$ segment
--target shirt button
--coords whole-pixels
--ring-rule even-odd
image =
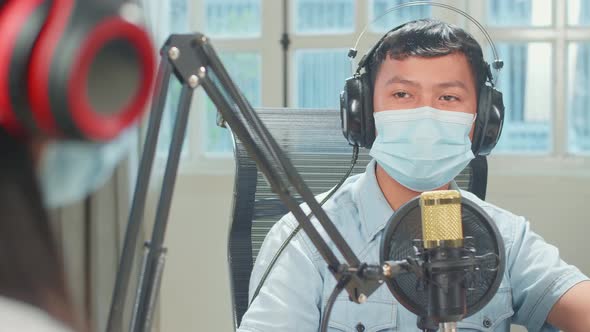
[[[365,330],[365,326],[363,324],[359,322],[356,326],[356,331],[359,332],[364,332]]]
[[[483,326],[486,328],[488,328],[492,326],[492,322],[489,318],[485,317],[487,318],[484,318],[483,322]]]

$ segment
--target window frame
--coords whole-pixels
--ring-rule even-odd
[[[491,175],[522,176],[590,176],[590,155],[576,155],[568,153],[568,116],[567,91],[568,46],[570,42],[590,41],[590,26],[569,26],[567,20],[567,0],[552,0],[552,24],[548,26],[529,27],[513,26],[492,27],[487,25],[485,16],[487,1],[469,1],[467,11],[484,25],[495,43],[506,42],[548,42],[552,44],[552,52],[553,62],[551,72],[554,84],[553,89],[554,93],[550,118],[551,134],[551,144],[549,153],[541,155],[519,155],[519,152],[509,153],[492,153],[488,158]]]

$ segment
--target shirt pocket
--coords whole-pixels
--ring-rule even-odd
[[[348,295],[338,297],[333,307],[328,326],[328,331],[338,332],[342,331],[351,332],[376,332],[397,331],[397,305],[391,300],[372,299],[370,297],[365,303],[361,304],[354,303],[348,299]]]
[[[511,316],[512,317],[514,313],[512,306],[512,296],[510,288],[500,288],[496,294],[488,304],[478,312],[471,316],[463,320],[457,324],[459,331],[464,332],[472,331],[495,332],[506,332],[510,331]]]

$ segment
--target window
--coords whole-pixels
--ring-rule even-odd
[[[295,80],[297,82],[296,91],[297,100],[294,107],[311,108],[339,108],[339,95],[343,87],[343,83],[351,74],[351,64],[347,57],[347,49],[302,49],[295,52],[295,61],[297,70]]]
[[[589,50],[590,38],[590,3],[586,0],[486,0],[484,5],[480,2],[474,2],[471,11],[486,24],[488,31],[497,44],[500,56],[506,62],[499,78],[499,88],[503,92],[506,109],[506,119],[501,139],[494,154],[529,155],[564,158],[574,158],[578,155],[589,155],[590,111],[588,107],[590,88],[589,78],[590,54]]]
[[[242,49],[231,45],[232,41],[245,42],[261,39],[261,5],[260,0],[204,0],[205,12],[203,32],[213,40],[213,44],[228,72],[236,84],[244,94],[253,107],[261,107],[261,56],[259,51]],[[201,154],[210,158],[230,158],[233,147],[230,133],[226,128],[216,127],[217,111],[213,103],[208,100],[198,104],[205,109],[206,115],[201,121],[202,125],[200,132],[206,133],[206,137],[199,137],[202,144],[200,148]],[[223,41],[222,47],[218,47],[218,41]],[[200,98],[201,102],[207,98]]]
[[[528,27],[533,26],[537,27],[550,26],[553,20],[552,13],[552,0],[487,0],[487,24],[496,27]]]
[[[590,42],[585,42],[581,43],[575,42],[571,42],[568,48],[568,62],[569,66],[568,71],[568,107],[569,112],[568,117],[569,121],[568,126],[568,148],[570,153],[577,154],[590,154]]]
[[[260,54],[253,52],[220,52],[219,55],[228,72],[237,85],[254,108],[260,106],[261,95],[260,84]],[[204,139],[204,152],[210,156],[223,156],[231,153],[233,147],[229,131],[225,128],[217,127],[212,125],[217,122],[217,111],[215,105],[207,99],[206,104],[206,115],[202,130],[208,134]]]
[[[375,22],[370,22],[392,7],[410,0],[291,0],[288,8],[283,8],[281,0],[173,0],[167,2],[144,0],[149,19],[157,32],[158,44],[170,32],[202,31],[209,36],[231,75],[254,107],[287,107],[338,108],[340,92],[346,80],[357,66],[347,58],[347,53],[366,24],[370,25],[358,47],[359,58],[388,30],[412,19],[434,17],[463,26],[472,33],[484,48],[487,60],[493,61],[489,46],[476,27],[457,14],[436,6],[411,6],[388,14]],[[492,157],[513,161],[522,157],[535,165],[540,161],[553,160],[553,166],[564,158],[587,158],[590,154],[590,33],[590,0],[511,0],[455,1],[441,0],[469,13],[484,25],[490,34],[505,65],[498,78],[498,88],[503,92],[506,109],[506,117],[502,137]],[[232,157],[232,144],[228,130],[214,126],[217,115],[214,107],[200,90],[196,95],[195,110],[192,114],[182,163],[192,160],[203,160],[202,166],[218,159],[215,169]],[[290,43],[283,62],[284,53],[280,41],[286,27]],[[167,110],[168,133],[162,133],[162,141],[170,136],[174,110]],[[286,11],[287,21],[282,18]]]
[[[157,0],[142,0],[141,4],[144,10],[148,30],[158,50],[163,45],[170,34],[177,33],[188,33],[190,30],[188,21],[188,2],[184,0],[158,1]],[[157,156],[160,158],[167,156],[169,146],[171,141],[176,112],[177,104],[180,96],[181,86],[177,80],[171,79],[168,89],[169,92],[164,110],[157,148]],[[183,144],[182,157],[186,157],[190,148],[190,144],[189,140],[185,139]]]
[[[260,0],[205,0],[205,31],[208,35],[221,38],[241,38],[256,37],[260,36],[261,31],[261,27],[260,23],[261,19],[260,4]]]
[[[155,0],[143,0],[142,4],[146,15],[147,24],[158,47],[162,46],[168,36],[172,33],[190,33],[194,31],[203,32],[214,41],[213,45],[232,78],[255,108],[261,105],[261,55],[260,49],[261,25],[261,6],[259,0],[202,0],[198,1],[180,0],[163,1]],[[197,89],[193,101],[189,122],[181,156],[181,169],[202,168],[212,159],[230,159],[233,147],[229,131],[216,126],[217,110],[201,89]],[[173,130],[178,99],[180,95],[181,86],[177,80],[172,78],[169,87],[168,97],[163,117],[157,150],[157,154],[160,164],[166,160]],[[242,47],[246,43],[258,41],[253,47]],[[213,165],[208,171],[219,169],[218,165]]]
[[[553,145],[551,122],[554,108],[553,43],[544,41],[526,40],[519,35],[525,29],[532,27],[546,27],[551,30],[553,19],[552,4],[551,0],[534,1],[530,0],[487,0],[486,18],[488,29],[497,46],[500,58],[504,61],[505,65],[498,78],[498,87],[504,96],[504,103],[506,108],[505,123],[500,141],[495,150],[496,153],[527,154],[548,154],[552,151]],[[511,33],[502,33],[508,29]]]
[[[312,33],[310,34],[327,33],[346,33],[354,31],[354,15],[353,11],[354,7],[353,0],[295,0],[295,9],[294,13],[295,27],[295,32],[299,34]]]
[[[503,98],[506,110],[505,121],[501,138],[494,151],[498,153],[533,154],[546,154],[550,152],[552,147],[551,126],[551,111],[553,103],[552,78],[552,56],[553,52],[551,43],[543,42],[498,42],[496,46],[505,65],[498,77],[498,88],[503,94]]]

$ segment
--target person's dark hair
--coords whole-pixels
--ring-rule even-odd
[[[419,57],[437,57],[459,52],[465,54],[470,64],[476,85],[476,92],[487,81],[489,71],[484,59],[481,47],[477,41],[466,31],[454,25],[432,19],[419,19],[405,24],[395,30],[388,33],[381,44],[374,53],[368,64],[368,69],[373,87],[380,67],[384,60],[388,57],[399,60],[414,56]]]
[[[55,318],[72,327],[77,325],[66,287],[63,264],[50,228],[49,217],[43,203],[39,188],[30,146],[8,134],[4,129],[0,128],[0,184],[0,296],[18,300],[40,308]]]

